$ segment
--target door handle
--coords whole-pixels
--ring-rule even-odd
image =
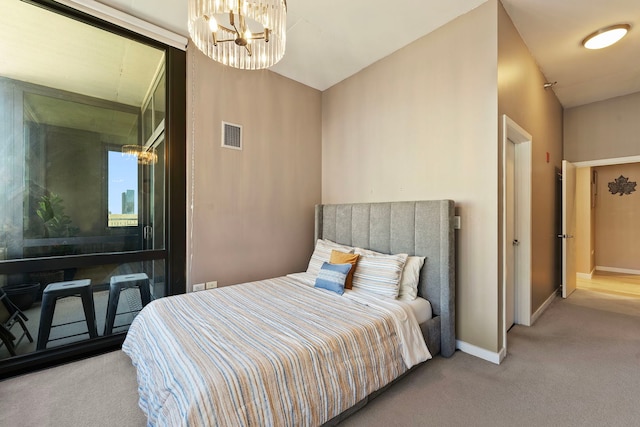
[[[570,238],[574,238],[574,235],[560,234],[558,234],[557,237],[560,238],[566,239]]]
[[[521,243],[516,239],[514,240],[513,240],[512,244],[514,245],[512,246],[517,246]]]

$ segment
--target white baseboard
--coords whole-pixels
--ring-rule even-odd
[[[531,319],[531,325],[533,325],[542,314],[550,305],[553,302],[557,296],[557,292],[555,290],[548,298],[536,311],[532,316]]]
[[[576,273],[576,277],[580,279],[584,279],[591,280],[593,276],[593,272],[589,273]]]
[[[619,273],[626,274],[640,275],[640,270],[626,269],[612,267],[600,266],[596,266],[596,270],[603,271]]]
[[[483,348],[465,342],[460,340],[456,340],[456,348],[466,353],[490,362],[499,365],[506,355],[506,349],[504,348],[498,353],[489,351]]]

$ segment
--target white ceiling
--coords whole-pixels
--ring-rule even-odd
[[[502,0],[507,11],[548,81],[558,83],[553,89],[565,108],[640,91],[640,0]],[[376,0],[288,0],[288,22],[287,49],[284,59],[273,67],[273,71],[320,90],[325,89],[485,2],[485,0],[397,0],[393,2]],[[187,0],[101,0],[101,2],[187,37]],[[581,47],[580,42],[588,34],[602,27],[621,22],[631,23],[633,29],[619,44],[600,51],[589,51]]]
[[[600,0],[596,1],[574,0],[502,0],[505,8],[548,81],[558,83],[553,89],[563,106],[567,108],[637,92],[640,92],[640,0]],[[618,23],[629,23],[632,27],[631,31],[617,44],[601,50],[589,50],[582,47],[581,42],[587,35],[601,28]]]
[[[164,59],[164,52],[151,47],[78,22],[56,14],[49,13],[42,8],[17,0],[0,0],[1,9],[0,18],[0,76],[117,102],[133,106],[140,107],[158,70]]]
[[[288,5],[287,46],[284,58],[271,69],[280,74],[320,90],[324,90],[361,70],[377,60],[381,59],[483,3],[486,0],[457,0],[453,1],[413,0],[375,1],[369,0],[315,0],[289,0]]]

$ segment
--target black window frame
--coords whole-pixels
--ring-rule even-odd
[[[186,52],[51,0],[21,0],[70,18],[165,51],[166,112],[165,127],[165,143],[167,148],[165,164],[165,234],[166,238],[164,249],[116,253],[75,255],[30,259],[0,260],[0,274],[14,274],[64,268],[81,267],[102,264],[122,264],[134,261],[151,261],[165,258],[167,279],[166,296],[186,293]],[[127,333],[123,332],[76,343],[12,357],[0,361],[0,379],[22,374],[119,349]]]

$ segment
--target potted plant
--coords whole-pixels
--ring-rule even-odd
[[[38,298],[41,288],[40,283],[29,283],[27,284],[8,285],[3,288],[6,295],[11,301],[16,306],[22,311],[28,310]]]
[[[65,208],[63,204],[63,198],[52,192],[49,196],[43,195],[38,203],[37,214],[43,222],[44,228],[44,237],[54,238],[59,237],[72,237],[78,234],[78,228],[72,225],[72,220],[65,212]]]

